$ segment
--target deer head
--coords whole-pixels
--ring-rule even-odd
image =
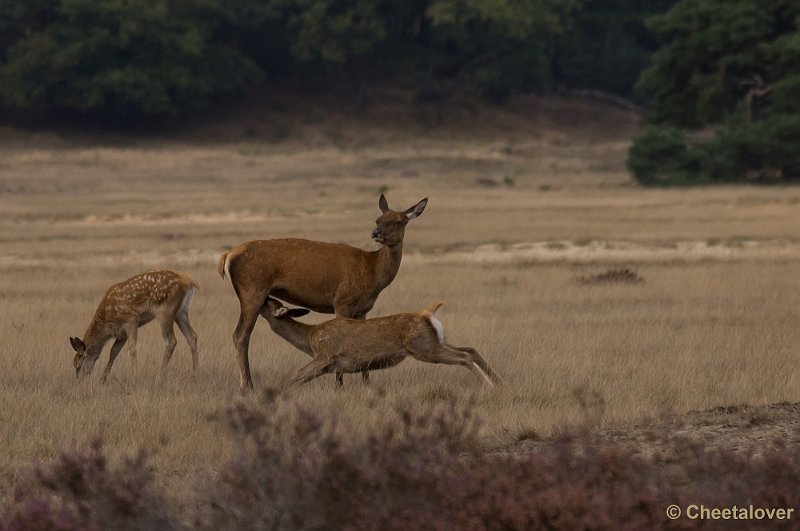
[[[405,227],[409,220],[416,218],[423,212],[427,204],[428,199],[424,198],[415,205],[404,211],[399,212],[391,210],[383,193],[379,200],[379,207],[382,214],[376,221],[376,227],[372,233],[372,238],[377,242],[391,247],[402,243],[404,234]]]
[[[271,297],[268,297],[266,303],[268,310],[268,314],[278,319],[285,317],[299,317],[309,314],[310,310],[303,308],[287,308],[279,301]]]
[[[76,378],[81,379],[90,375],[94,365],[97,360],[98,356],[92,356],[87,353],[87,349],[85,343],[80,339],[76,337],[70,337],[70,341],[71,345],[75,351],[75,355],[72,362],[76,372]]]

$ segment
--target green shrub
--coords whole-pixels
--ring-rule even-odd
[[[635,139],[630,149],[627,164],[635,179],[640,183],[646,185],[674,185],[693,181],[691,170],[696,164],[688,148],[686,134],[683,130],[673,127],[649,127],[639,136]]]
[[[703,184],[718,182],[759,182],[763,183],[796,182],[800,179],[800,116],[790,115],[777,115],[756,123],[732,122],[718,132],[712,140],[701,143],[691,143],[683,130],[671,127],[650,127],[643,134],[636,138],[629,152],[628,167],[638,182],[645,185],[680,185]]]
[[[800,116],[786,115],[777,115],[760,122],[730,126],[721,130],[709,145],[706,166],[709,174],[715,181],[787,182],[800,180]]]

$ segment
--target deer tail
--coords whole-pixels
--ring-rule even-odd
[[[228,278],[232,283],[231,272],[231,263],[244,251],[240,246],[223,253],[219,258],[217,266],[217,269],[222,278]]]
[[[202,291],[201,287],[197,280],[187,275],[187,279],[189,286],[199,291]]]
[[[226,274],[229,264],[227,260],[229,252],[225,252],[220,255],[217,266],[217,270],[220,275],[223,279],[226,278]]]
[[[424,311],[422,312],[423,316],[428,317],[434,314],[443,304],[443,302],[439,301],[435,301],[428,305]]]

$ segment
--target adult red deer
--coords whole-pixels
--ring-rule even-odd
[[[250,338],[257,319],[269,296],[321,313],[333,313],[338,317],[364,319],[373,306],[380,292],[392,282],[400,267],[405,227],[408,221],[421,215],[427,204],[427,197],[403,212],[390,210],[385,196],[381,194],[378,205],[382,213],[377,219],[372,238],[383,246],[377,251],[369,252],[351,246],[298,239],[279,239],[250,241],[233,248],[219,257],[218,268],[220,275],[230,279],[240,303],[240,316],[232,338],[237,350],[241,391],[251,390],[253,386],[248,355]],[[368,381],[368,373],[363,371],[363,378]]]

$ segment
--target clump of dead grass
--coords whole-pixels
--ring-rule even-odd
[[[578,278],[578,283],[587,285],[610,284],[641,284],[645,283],[645,279],[634,269],[626,267],[612,267],[603,272],[591,275],[584,275]]]

